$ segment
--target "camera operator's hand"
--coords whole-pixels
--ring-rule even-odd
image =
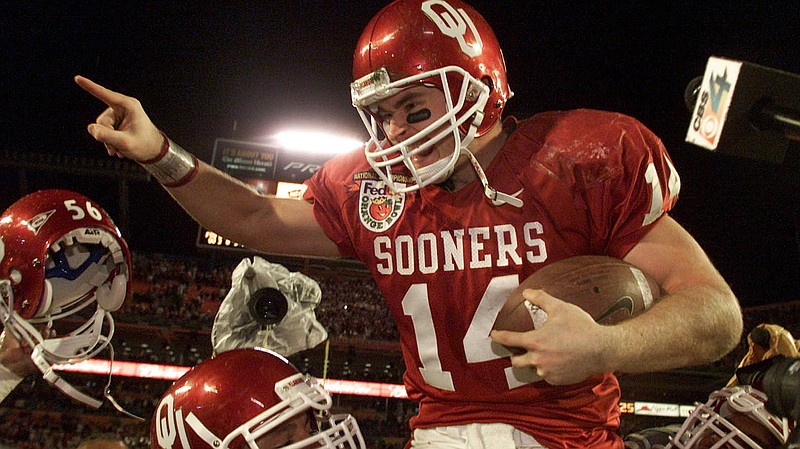
[[[0,335],[0,364],[19,377],[23,377],[40,372],[30,357],[33,348],[29,347],[26,343],[20,341],[10,332],[4,330]]]

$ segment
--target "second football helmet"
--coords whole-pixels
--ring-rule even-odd
[[[52,365],[78,362],[92,357],[108,345],[114,333],[113,319],[110,314],[121,306],[127,295],[130,283],[130,254],[126,243],[115,224],[101,207],[83,195],[67,190],[50,189],[35,192],[23,197],[10,206],[0,218],[0,317],[6,330],[33,348],[32,359],[43,373],[45,378],[70,396],[98,408],[100,402],[77,391],[53,372]],[[52,321],[70,316],[75,318],[81,310],[88,311],[89,317],[72,331],[53,338],[44,338],[38,328],[51,325]]]
[[[766,394],[748,385],[724,388],[712,393],[705,404],[698,404],[690,415],[684,422],[668,448],[696,449],[701,448],[769,449],[786,443],[790,434],[789,420],[774,415],[765,409]],[[767,444],[772,441],[776,444]]]
[[[160,399],[151,426],[151,448],[156,449],[203,449],[264,448],[261,444],[272,435],[280,434],[283,425],[299,417],[308,419],[316,427],[315,413],[328,411],[332,405],[331,397],[314,378],[301,374],[283,357],[266,349],[248,348],[227,351],[201,362],[175,382]],[[355,418],[349,415],[335,415],[330,418],[328,427],[317,431],[307,432],[301,437],[292,439],[274,439],[278,446],[289,449],[306,448],[332,448],[353,449],[366,447]]]
[[[367,159],[383,181],[396,192],[408,192],[445,179],[452,171],[462,151],[476,137],[485,134],[500,118],[507,101],[512,95],[507,84],[505,62],[497,39],[488,23],[473,8],[459,0],[397,0],[378,12],[365,28],[356,46],[353,68],[354,81],[351,86],[352,101],[371,136],[365,150]],[[377,103],[407,88],[420,85],[438,88],[444,93],[447,112],[421,131],[401,142],[390,142],[383,140],[380,118],[375,107]],[[452,156],[420,169],[415,168],[409,159],[451,135],[455,141]],[[414,182],[396,182],[392,175],[393,168],[403,165],[411,172]]]

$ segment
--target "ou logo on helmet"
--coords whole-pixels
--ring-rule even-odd
[[[161,401],[157,409],[153,424],[155,428],[156,439],[160,448],[171,449],[175,446],[176,438],[180,441],[179,447],[185,449],[191,448],[187,435],[184,423],[185,421],[203,439],[205,433],[211,434],[198,429],[203,429],[203,426],[191,411],[184,422],[182,409],[174,409],[174,399],[172,395],[168,393]],[[215,438],[211,435],[212,441],[206,441],[212,446]]]
[[[463,9],[460,8],[457,10],[443,0],[427,0],[422,5],[422,10],[438,27],[443,34],[457,40],[462,51],[467,55],[474,58],[481,55],[483,46],[481,38],[473,22]],[[475,38],[475,44],[468,44],[465,38],[468,26]],[[440,6],[446,10],[438,13],[432,8],[436,5]]]

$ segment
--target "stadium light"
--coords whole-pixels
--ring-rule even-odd
[[[363,141],[354,138],[334,134],[322,131],[306,130],[287,130],[275,134],[272,138],[275,144],[288,150],[307,153],[330,154],[337,154],[357,149],[363,145]]]
[[[73,364],[58,364],[53,366],[54,370],[107,376],[108,375],[149,379],[176,380],[191,369],[192,367],[123,361],[113,361],[102,359],[89,359]],[[404,385],[400,384],[333,379],[319,379],[330,393],[348,395],[389,398],[409,399]],[[633,401],[620,401],[620,412],[627,414],[674,417],[688,417],[695,405]]]
[[[61,371],[100,375],[108,375],[149,379],[176,380],[191,369],[192,367],[123,361],[113,361],[102,359],[90,359],[72,364],[54,364],[53,369]],[[404,385],[376,382],[330,379],[319,379],[330,393],[349,395],[404,399],[408,397]]]

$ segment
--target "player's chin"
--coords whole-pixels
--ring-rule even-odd
[[[422,150],[415,150],[419,151],[411,157],[411,161],[416,169],[419,170],[423,169],[435,163],[442,158],[433,146]]]

